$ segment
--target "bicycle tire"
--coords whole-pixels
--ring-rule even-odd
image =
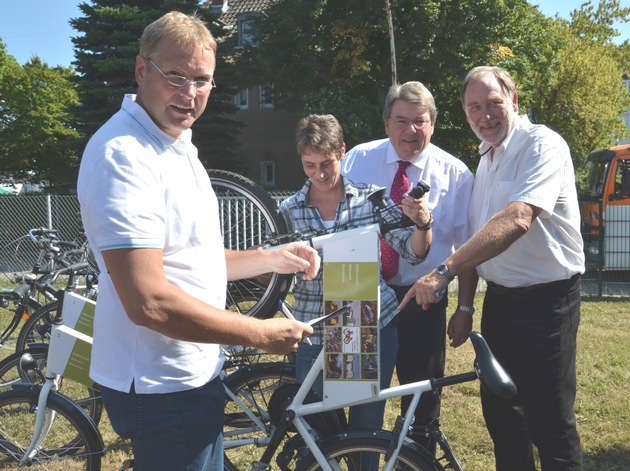
[[[276,389],[284,384],[295,383],[295,366],[284,362],[272,362],[268,363],[259,363],[235,370],[223,379],[225,386],[238,396],[251,408],[255,409],[255,415],[267,423],[270,419],[268,411],[270,398]],[[254,424],[245,414],[239,414],[230,418],[226,411],[224,423],[228,426],[235,427],[248,427]],[[231,398],[226,397],[226,407],[230,406]]]
[[[56,300],[46,304],[31,314],[29,318],[23,325],[20,330],[19,334],[17,338],[15,351],[25,350],[29,348],[47,346],[50,341],[50,335],[52,326],[52,322],[56,313],[58,307],[58,303]]]
[[[255,456],[262,453],[264,449],[259,445],[247,445],[235,447],[230,447],[230,440],[239,439],[261,439],[270,436],[272,428],[269,402],[274,391],[283,384],[295,383],[295,365],[287,363],[278,362],[274,363],[258,363],[238,369],[223,378],[224,385],[240,398],[265,426],[265,430],[260,430],[251,418],[246,415],[239,406],[232,401],[230,397],[226,395],[226,402],[224,418],[224,470],[238,469],[240,464],[249,465],[251,461],[255,461]],[[233,463],[237,463],[236,467]]]
[[[279,211],[276,203],[271,196],[251,180],[230,171],[212,169],[208,172],[214,191],[221,200],[220,213],[221,228],[226,248],[236,250],[247,250],[261,245],[269,237],[288,233],[286,223]],[[252,317],[269,318],[276,314],[279,300],[285,297],[291,286],[293,275],[282,275],[275,273],[269,273],[264,275],[243,280],[228,282],[226,308]]]
[[[35,312],[44,305],[37,299],[29,295],[28,299],[25,304],[23,300],[17,300],[11,295],[0,295],[0,297],[14,305],[14,309],[12,309],[12,317],[1,338],[0,339],[0,358],[4,358],[12,353],[16,351],[16,345],[17,339],[15,334],[18,329],[22,323],[22,319],[27,319]]]
[[[327,439],[319,446],[327,460],[336,462],[332,469],[349,470],[382,470],[385,462],[384,457],[389,449],[393,433],[384,431],[366,431],[354,430]],[[444,471],[440,464],[435,461],[426,450],[410,440],[406,438],[394,467],[397,471]],[[315,458],[309,451],[305,450],[305,454],[297,464],[296,471],[315,471],[321,469]],[[378,458],[378,463],[372,461]]]
[[[102,438],[97,428],[84,411],[62,395],[51,392],[46,406],[56,413],[50,429],[34,457],[29,461],[29,470],[71,470],[100,471],[102,455],[104,451]],[[23,452],[28,446],[32,437],[40,387],[36,385],[22,385],[11,390],[0,392],[0,466],[4,469],[16,469]]]
[[[48,351],[46,346],[36,347],[19,351],[0,361],[0,389],[6,389],[19,382],[23,382],[33,384],[42,384],[41,378],[33,371],[25,371],[20,364],[22,357],[24,353],[29,353],[37,363],[39,370],[45,373],[46,362]],[[76,404],[85,410],[89,417],[93,420],[95,424],[99,423],[102,416],[103,407],[101,395],[99,386],[95,383],[91,386],[84,385],[75,381],[61,377],[59,383],[59,393],[63,394],[70,399]]]

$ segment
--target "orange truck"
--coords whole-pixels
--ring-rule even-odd
[[[581,198],[580,205],[587,264],[606,270],[630,270],[630,143],[591,152],[587,157],[588,172],[586,189]]]

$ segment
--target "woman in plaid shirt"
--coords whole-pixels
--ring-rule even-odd
[[[304,171],[308,179],[301,190],[280,204],[283,212],[291,217],[296,230],[304,234],[315,234],[338,232],[379,222],[368,196],[380,189],[373,185],[349,181],[341,175],[341,161],[346,151],[342,127],[333,115],[309,115],[301,120],[297,126],[296,143]],[[419,199],[406,195],[401,204],[405,214],[411,218],[416,226],[390,231],[383,237],[404,259],[413,264],[421,263],[428,253],[431,243],[431,215],[423,198]],[[393,374],[398,346],[397,332],[392,321],[398,313],[395,292],[380,278],[381,309],[380,314],[380,385],[382,389],[389,386]],[[322,271],[312,280],[297,279],[293,291],[295,298],[294,317],[304,322],[324,315]],[[349,425],[354,428],[377,429],[382,427],[385,402],[350,407]],[[298,349],[296,377],[299,383],[304,380],[323,343],[323,328],[317,325],[310,344],[302,343]],[[387,223],[398,222],[402,216],[402,212],[395,208],[381,213]],[[387,207],[396,206],[389,197],[385,195],[384,200]],[[319,380],[315,393],[322,397],[322,384]]]

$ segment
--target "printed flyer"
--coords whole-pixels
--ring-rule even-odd
[[[378,325],[380,306],[378,247],[379,235],[375,232],[367,232],[360,237],[336,242],[332,241],[324,246],[324,264],[323,268],[324,290],[324,308],[323,317],[339,311],[339,314],[327,318],[324,322],[324,349],[325,353],[324,374],[324,403],[333,405],[347,401],[349,397],[360,400],[376,395],[379,391],[379,360]]]

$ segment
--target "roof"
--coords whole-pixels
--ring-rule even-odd
[[[236,28],[238,15],[251,12],[265,12],[273,2],[273,0],[228,0],[228,10],[220,15],[219,19],[227,25]]]

